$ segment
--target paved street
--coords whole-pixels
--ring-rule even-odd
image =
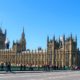
[[[80,71],[56,71],[54,72],[22,72],[24,73],[20,72],[18,72],[14,73],[16,72],[12,73],[7,73],[3,72],[5,73],[0,73],[0,80],[80,80]]]

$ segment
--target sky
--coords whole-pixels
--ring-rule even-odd
[[[12,43],[14,39],[14,41],[20,40],[22,31],[24,26],[25,35],[27,44],[27,49],[37,49],[38,47],[42,47],[44,50],[47,46],[47,36],[49,36],[51,40],[55,34],[56,38],[57,39],[64,34],[65,34],[66,37],[69,37],[72,32],[74,38],[77,34],[77,38],[78,46],[80,49],[80,0],[0,0],[0,25],[4,33],[5,28],[7,31],[7,37],[10,41],[10,47],[12,47]]]

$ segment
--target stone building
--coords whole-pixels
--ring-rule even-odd
[[[6,35],[6,29],[4,33],[3,32],[1,28],[0,29],[0,49],[5,49],[5,45]]]
[[[48,57],[47,56],[48,60],[48,64],[54,65],[60,67],[68,66],[71,67],[73,65],[79,65],[80,61],[79,60],[80,55],[79,57],[79,49],[77,47],[77,37],[73,38],[71,33],[70,37],[67,38],[66,39],[64,34],[63,36],[60,40],[60,37],[59,40],[55,40],[55,35],[52,40],[49,40],[49,36],[47,39],[47,55]]]
[[[43,50],[42,48],[38,48],[37,50],[32,50],[26,49],[26,41],[25,37],[24,28],[23,30],[20,41],[14,42],[13,40],[13,43],[12,48],[9,48],[9,43],[8,39],[6,42],[6,30],[4,34],[3,33],[0,27],[0,63],[11,62],[12,65],[18,65],[23,64],[23,65],[25,64],[27,66],[41,66],[46,65],[55,66],[62,67],[66,66],[71,67],[73,65],[74,65],[78,66],[80,63],[80,52],[78,47],[77,49],[77,37],[73,38],[71,33],[70,37],[66,38],[65,35],[57,40],[56,40],[54,35],[53,39],[50,40],[48,36],[47,39],[47,49]],[[8,48],[5,47],[7,44]]]

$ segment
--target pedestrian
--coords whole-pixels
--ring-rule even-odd
[[[1,71],[5,70],[4,69],[4,63],[1,63]]]
[[[11,71],[11,63],[9,61],[8,66],[8,71],[12,72]]]
[[[24,72],[26,69],[26,65],[22,66],[24,67]]]
[[[20,71],[22,71],[23,65],[21,63],[20,67]]]
[[[8,62],[5,63],[6,68],[6,72],[8,72]]]
[[[10,72],[9,71],[11,72],[11,63],[10,62],[6,62],[6,72]]]

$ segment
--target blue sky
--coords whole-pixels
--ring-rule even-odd
[[[43,48],[46,48],[46,43],[47,35],[49,35],[51,39],[55,33],[56,38],[65,34],[67,38],[71,33],[72,33],[75,38],[75,35],[77,35],[78,41],[78,47],[80,47],[80,0],[0,0],[0,26],[2,23],[1,29],[2,27],[3,31],[6,29],[7,29],[7,37],[9,38],[11,45],[9,46],[12,46],[12,43],[14,39],[15,41],[20,39],[23,27],[24,25],[25,32],[27,43],[27,48],[31,49],[35,49],[40,46]]]

